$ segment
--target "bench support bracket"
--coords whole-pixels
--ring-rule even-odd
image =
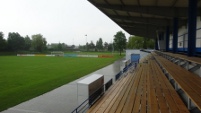
[[[191,108],[191,103],[192,105],[191,100],[189,97],[188,100],[187,106],[190,111]]]
[[[188,71],[193,72],[199,69],[200,69],[201,66],[197,64],[197,65],[189,69],[188,70]]]
[[[175,81],[175,90],[178,91],[179,89],[178,85]]]

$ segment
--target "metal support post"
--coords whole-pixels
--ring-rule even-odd
[[[198,1],[197,3],[198,0],[189,0],[189,4],[188,7],[189,5],[188,14],[188,49],[187,53],[188,51],[188,56],[194,56],[195,54],[196,34],[196,30],[197,14],[197,5]]]
[[[188,101],[187,106],[189,110],[191,109],[191,105],[192,103],[190,98],[188,96]]]

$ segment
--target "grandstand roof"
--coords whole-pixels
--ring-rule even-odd
[[[156,32],[166,31],[165,30],[167,25],[168,26],[170,27],[170,32],[172,32],[173,24],[173,18],[175,17],[179,18],[179,27],[184,26],[182,25],[186,26],[188,15],[188,1],[190,0],[87,0],[90,2],[101,11],[122,28],[130,34],[149,38],[155,38],[156,36]],[[198,16],[201,16],[201,0],[198,0]]]

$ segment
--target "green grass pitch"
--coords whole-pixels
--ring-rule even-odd
[[[92,72],[103,67],[112,63],[120,57],[115,56],[114,58],[77,58],[55,57],[28,57],[6,56],[0,56],[0,111],[4,110],[8,108],[35,97],[45,93],[74,80]]]

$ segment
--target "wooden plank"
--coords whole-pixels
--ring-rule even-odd
[[[133,107],[134,107],[132,112],[135,113],[139,113],[140,108],[139,110],[140,106],[140,104],[141,96],[136,96],[135,103]]]
[[[131,88],[133,84],[133,80],[136,78],[134,76],[129,82],[129,84],[125,86],[125,87],[121,92],[121,93],[111,108],[106,110],[105,112],[112,113],[117,112],[115,111],[119,112],[122,110],[119,108],[123,108],[122,107],[125,103],[126,100],[128,96],[131,91]]]
[[[158,106],[158,104],[151,104],[150,109],[150,113],[159,113],[160,112]]]
[[[141,103],[140,109],[140,113],[147,113],[147,106],[148,105],[144,104]]]
[[[170,95],[165,95],[165,99],[167,102],[171,112],[175,111],[178,112],[179,112],[179,110],[177,106],[176,105],[176,104]]]
[[[163,96],[168,95],[174,95],[174,98],[172,99],[176,99],[172,101],[172,105],[170,106],[171,108],[173,105],[178,107],[177,104],[180,102],[181,102],[181,100],[176,92],[170,84],[166,77],[165,76],[162,72],[159,66],[154,62],[153,61],[152,65],[155,71],[156,72],[154,72],[156,76],[157,74],[157,78],[161,87],[158,89],[156,89],[156,93],[158,94],[157,98],[159,105],[160,112],[165,113],[167,112],[168,113],[170,112],[170,108],[169,109],[168,103],[165,99],[165,97]],[[183,103],[183,102],[179,104],[181,104],[181,106],[178,106],[181,107],[181,111],[180,109],[178,109],[181,113],[182,109],[183,111],[188,112],[189,112],[186,107]],[[176,103],[175,101],[177,98],[178,102]],[[172,109],[173,112],[177,110],[175,110],[173,111]],[[164,76],[161,76],[162,75]]]
[[[131,113],[133,108],[133,106],[135,102],[135,99],[137,98],[135,98],[137,90],[137,89],[139,82],[141,73],[142,75],[143,68],[140,69],[142,69],[140,73],[136,76],[136,78],[134,82],[134,85],[133,85],[131,94],[129,95],[127,100],[123,108],[121,113]],[[121,111],[119,110],[118,110],[116,111]],[[120,109],[119,107],[118,109]]]
[[[126,81],[130,79],[130,77],[133,77],[130,75],[128,76],[123,79],[119,81],[115,84],[112,86],[113,87],[109,89],[108,92],[107,92],[103,95],[101,99],[97,100],[99,101],[95,103],[88,111],[88,113],[92,112],[92,113],[96,111],[100,108],[102,107],[100,106],[105,106],[107,102],[108,104],[109,102],[107,101],[113,100],[116,94],[117,95],[119,92],[123,87],[126,83]]]

